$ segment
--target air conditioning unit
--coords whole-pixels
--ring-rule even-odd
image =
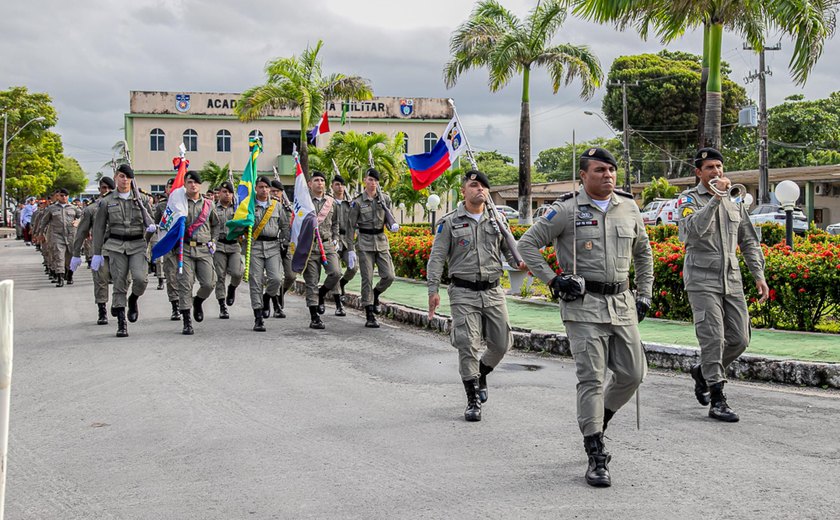
[[[738,125],[742,127],[753,128],[758,127],[758,121],[757,106],[749,106],[739,111],[739,120]]]
[[[831,195],[832,189],[832,185],[829,183],[817,183],[814,188],[815,195],[823,196],[827,196]]]

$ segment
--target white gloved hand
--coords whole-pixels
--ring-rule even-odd
[[[349,269],[350,268],[352,269],[356,267],[357,257],[355,251],[350,251],[348,254],[347,264]]]
[[[72,257],[70,263],[70,271],[75,272],[81,264],[81,258],[79,257]]]
[[[207,243],[207,247],[211,255],[214,255],[216,251],[216,246],[215,242],[211,241],[210,241],[208,242]]]
[[[154,233],[157,229],[157,227],[155,224],[151,224],[146,228],[146,232],[150,233]]]
[[[101,266],[103,265],[104,261],[104,257],[101,255],[94,255],[91,262],[91,269],[94,271],[98,271]]]
[[[390,227],[390,231],[396,233],[400,228],[399,224],[395,223]]]

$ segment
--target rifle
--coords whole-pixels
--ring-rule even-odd
[[[131,189],[135,198],[135,202],[140,210],[141,212],[145,228],[155,224],[155,223],[150,214],[147,207],[141,202],[141,192],[134,179],[132,177],[131,182]],[[131,166],[131,160],[128,145],[126,141],[122,141],[124,158],[125,163]],[[113,164],[117,164],[115,160]],[[116,166],[115,168],[115,174],[116,172]]]
[[[378,198],[378,202],[381,207],[384,211],[384,217],[386,225],[390,231],[396,223],[397,224],[396,220],[391,212],[389,207],[385,203],[381,188],[378,181],[376,187],[376,191]],[[374,161],[373,157],[372,150],[369,149],[369,160],[370,168],[374,170]]]
[[[290,213],[293,213],[292,207],[287,198],[284,190],[280,190],[280,201],[285,210]],[[280,177],[276,166],[272,166],[273,170],[274,178],[275,180],[280,181]]]

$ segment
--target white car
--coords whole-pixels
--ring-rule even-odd
[[[657,225],[674,224],[674,225],[678,224],[680,216],[678,211],[680,198],[667,200],[663,203],[656,218],[655,223]]]
[[[774,204],[760,204],[751,211],[749,217],[753,225],[770,222],[779,224],[784,226],[786,217],[785,211],[779,206]],[[795,233],[804,234],[808,228],[808,222],[804,213],[800,210],[796,209],[793,213],[793,229]]]
[[[840,235],[840,222],[837,223],[833,224],[832,224],[826,227],[826,232],[832,235]]]
[[[644,224],[649,225],[655,225],[657,218],[662,207],[668,199],[655,199],[655,200],[647,204],[641,212],[642,217]]]
[[[497,205],[496,207],[499,212],[504,215],[506,219],[510,220],[511,219],[518,219],[520,216],[519,212],[515,209],[509,206],[503,205]]]

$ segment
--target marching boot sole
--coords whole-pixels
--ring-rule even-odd
[[[708,416],[713,419],[723,422],[731,423],[735,423],[739,422],[740,418],[737,414],[717,414],[710,410]]]
[[[346,312],[342,309],[336,309],[335,314],[335,316],[343,317],[346,316]]]

